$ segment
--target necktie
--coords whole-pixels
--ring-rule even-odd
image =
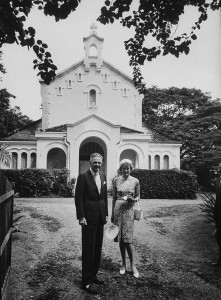
[[[101,181],[99,173],[95,173],[94,175],[94,179],[98,189],[99,193],[100,193],[101,187]]]

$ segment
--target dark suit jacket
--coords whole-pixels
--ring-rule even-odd
[[[100,172],[101,182],[101,191],[99,195],[98,189],[95,182],[90,170],[79,175],[77,181],[75,192],[75,203],[76,207],[77,219],[86,218],[87,224],[97,224],[101,214],[103,224],[107,223],[106,222],[106,217],[108,214],[107,193],[107,189],[106,178],[104,174]]]

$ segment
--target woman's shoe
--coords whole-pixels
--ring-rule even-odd
[[[132,267],[132,271],[133,277],[138,278],[139,278],[139,273],[136,267]]]
[[[126,271],[126,269],[123,265],[120,269],[119,273],[121,274],[119,275],[124,275]]]

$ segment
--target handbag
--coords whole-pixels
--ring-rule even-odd
[[[143,220],[144,216],[143,218],[143,212],[141,208],[140,209],[140,205],[138,201],[137,203],[137,207],[134,208],[134,220],[140,221]]]

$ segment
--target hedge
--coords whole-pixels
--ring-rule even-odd
[[[4,172],[10,182],[15,182],[15,193],[18,193],[20,197],[27,197],[46,196],[59,195],[63,197],[71,197],[73,194],[73,187],[74,179],[72,182],[68,182],[69,175],[69,171],[66,169],[55,169],[51,170],[47,169],[17,169],[15,170],[10,169],[4,170]]]
[[[198,189],[198,185],[196,176],[191,172],[174,169],[166,170],[152,170],[138,169],[134,169],[131,174],[133,176],[139,179],[140,183],[141,198],[144,199],[196,199],[196,193]]]

